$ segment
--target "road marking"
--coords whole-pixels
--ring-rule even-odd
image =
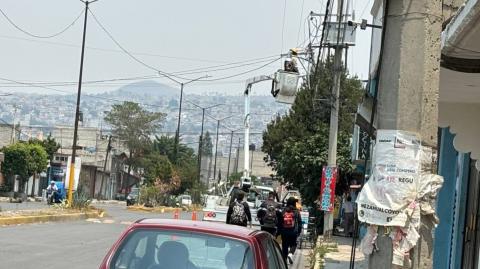
[[[121,221],[120,224],[125,225],[130,225],[134,222],[128,221]]]
[[[102,223],[107,224],[112,224],[116,222],[112,219],[107,219],[102,222]]]
[[[102,223],[101,222],[99,219],[93,218],[89,218],[85,220],[88,222],[98,223]]]

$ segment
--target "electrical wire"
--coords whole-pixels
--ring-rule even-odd
[[[80,18],[84,13],[84,10],[69,24],[60,31],[56,33],[48,35],[43,36],[41,35],[34,34],[26,30],[25,30],[16,24],[0,7],[0,12],[7,21],[15,28],[23,33],[27,35],[35,38],[46,39],[53,38],[58,36],[62,34],[71,28]]]
[[[95,15],[92,11],[91,9],[87,9],[92,16],[97,24],[114,43],[128,56],[135,61],[140,64],[147,68],[155,71],[164,76],[169,77],[174,77],[183,80],[191,80],[193,79],[179,76],[165,72],[142,61],[135,56],[122,46],[113,36],[104,26]]]
[[[369,0],[364,7],[360,15],[360,19],[362,19],[364,14],[369,6],[371,2],[371,0]]]
[[[203,59],[182,57],[175,56],[161,55],[152,53],[138,52],[131,52],[132,54],[145,56],[165,58],[179,60],[191,61],[198,62],[222,63],[218,65],[213,65],[209,66],[172,72],[174,74],[181,75],[182,73],[203,70],[208,70],[214,68],[240,64],[246,63],[263,60],[267,60],[278,56],[279,55],[274,55],[250,59],[228,63],[228,62],[219,61]],[[11,36],[0,35],[0,38],[18,40],[47,44],[69,47],[80,48],[80,46],[73,44],[56,42],[41,40],[30,39]],[[121,50],[119,50],[102,48],[86,46],[86,49],[95,50],[104,52],[125,53]]]
[[[33,87],[41,88],[57,92],[69,94],[72,94],[72,92],[61,90],[55,88],[32,84],[31,83],[23,82],[5,78],[0,77],[0,80],[26,85]],[[104,97],[100,96],[95,96],[84,94],[82,95],[89,98],[98,99],[100,99],[115,102],[120,102],[129,101],[127,100],[122,100],[111,98]],[[146,106],[164,108],[163,106],[150,104],[144,103],[138,103]]]
[[[285,26],[286,16],[286,12],[287,0],[284,0],[283,14],[282,25],[281,42],[281,49],[280,53],[283,53],[284,45],[284,38]]]
[[[301,10],[300,19],[299,26],[297,34],[297,41],[296,43],[298,44],[300,36],[301,28],[302,27],[303,15],[305,0],[303,0],[302,3]]]
[[[160,75],[168,77],[173,77],[184,80],[192,80],[192,79],[165,72],[145,63],[137,58],[122,46],[113,36],[101,23],[91,10],[89,9],[90,15],[91,13],[94,19],[100,27],[118,47],[123,51],[131,58],[142,65],[152,70],[157,71]],[[279,57],[273,61],[267,63],[257,68],[236,74],[219,78],[213,79],[200,79],[196,81],[217,81],[235,77],[248,73],[258,70],[274,62],[278,61]]]
[[[200,81],[209,82],[214,81],[218,81],[231,78],[236,77],[249,73],[259,70],[276,62],[282,58],[280,57],[279,57],[274,60],[267,63],[259,67],[252,69],[239,73],[232,75],[222,77],[213,79],[202,79],[197,81]]]
[[[141,52],[132,52],[132,54],[137,55],[155,57],[171,59],[188,61],[197,62],[214,63],[218,64],[223,63],[228,63],[223,61],[212,60],[196,58],[180,57],[181,56],[162,55],[153,53]],[[69,43],[57,42],[42,40],[32,39],[13,36],[5,35],[0,35],[0,38],[7,39],[15,40],[19,40],[37,43],[44,44],[54,45],[59,46],[76,48],[80,48],[81,46],[74,44]],[[98,47],[86,46],[85,48],[90,50],[94,50],[104,52],[123,53],[123,51],[115,49],[100,48]]]

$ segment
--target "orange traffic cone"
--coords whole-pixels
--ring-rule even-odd
[[[197,221],[197,213],[198,212],[194,211],[192,213],[192,221]]]
[[[177,208],[174,213],[174,219],[179,219],[179,211]]]

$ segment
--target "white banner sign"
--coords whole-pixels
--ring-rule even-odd
[[[378,130],[372,161],[372,174],[360,193],[357,202],[357,211],[359,220],[366,223],[385,226],[405,226],[407,219],[407,215],[405,209],[415,200],[418,181],[420,176],[421,154],[421,147],[418,135],[409,132],[394,130]]]

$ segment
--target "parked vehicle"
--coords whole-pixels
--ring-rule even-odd
[[[140,190],[140,189],[135,187],[133,188],[132,188],[126,199],[126,205],[129,206],[136,204],[138,201]]]
[[[191,206],[192,204],[192,200],[190,195],[184,194],[185,195],[180,195],[178,198],[178,203],[183,206]]]
[[[238,226],[213,223],[181,220],[155,219],[143,219],[133,224],[124,232],[105,257],[99,269],[141,269],[145,268],[154,269],[235,269],[287,269],[286,263],[282,256],[281,251],[277,243],[270,234],[262,231],[256,231]]]

